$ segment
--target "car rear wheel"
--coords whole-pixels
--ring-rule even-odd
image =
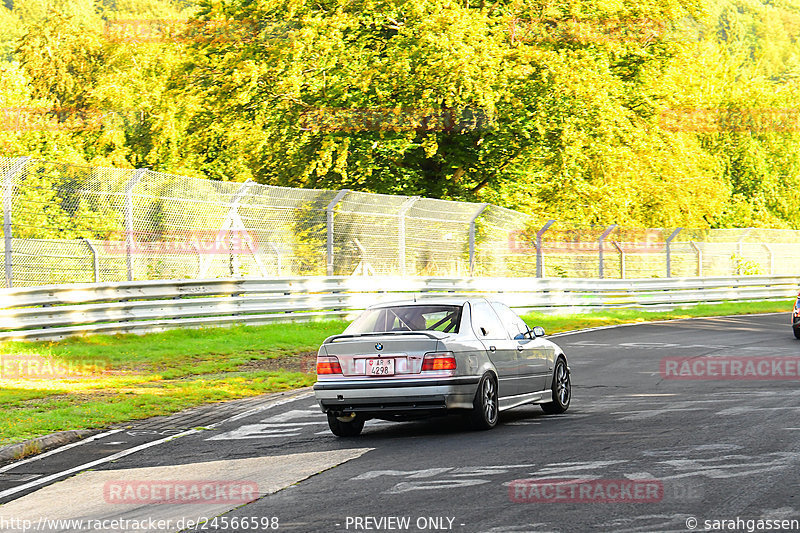
[[[542,409],[548,414],[559,414],[567,411],[571,398],[571,382],[569,372],[566,363],[563,359],[558,359],[554,373],[552,387],[552,402],[541,404]]]
[[[480,381],[473,404],[473,409],[470,413],[470,420],[471,424],[475,429],[484,430],[493,428],[497,424],[499,413],[499,406],[497,388],[497,384],[494,378],[491,374],[485,374]]]
[[[793,328],[794,336],[798,339],[800,339],[800,328]]]
[[[365,421],[363,418],[354,413],[349,416],[337,416],[333,413],[328,412],[327,415],[329,427],[333,434],[339,437],[354,437],[359,435],[363,428]]]

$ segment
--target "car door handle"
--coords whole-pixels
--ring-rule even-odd
[[[521,345],[517,345],[517,351],[523,351],[524,347]]]
[[[496,351],[496,347],[494,346],[489,346],[489,350],[490,352],[494,352]]]

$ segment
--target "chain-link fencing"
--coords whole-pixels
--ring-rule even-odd
[[[0,158],[0,175],[3,179],[3,221],[2,260],[6,287],[82,282],[197,278],[362,275],[630,278],[797,274],[800,261],[800,231],[755,229],[646,229],[609,226],[578,227],[555,221],[538,224],[539,218],[493,205],[349,191],[298,189],[191,178],[146,170],[89,167],[24,158]]]

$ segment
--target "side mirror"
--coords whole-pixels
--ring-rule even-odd
[[[535,326],[532,331],[534,336],[537,337],[544,337],[546,334],[544,328],[540,326]]]

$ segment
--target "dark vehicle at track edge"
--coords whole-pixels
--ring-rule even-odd
[[[792,315],[792,323],[794,335],[797,339],[800,339],[800,295],[799,293],[795,304]]]

